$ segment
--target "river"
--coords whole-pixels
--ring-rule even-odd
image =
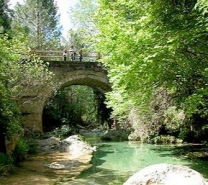
[[[191,168],[199,172],[208,180],[208,161],[201,159],[188,159],[186,155],[187,151],[199,151],[201,146],[195,146],[183,145],[179,146],[173,145],[160,145],[142,144],[138,142],[99,142],[96,140],[91,140],[90,143],[97,146],[98,148],[93,157],[90,164],[84,164],[84,158],[83,163],[77,171],[77,167],[69,170],[51,170],[43,165],[47,162],[57,160],[62,157],[62,158],[67,156],[67,154],[58,153],[47,155],[36,155],[24,162],[22,166],[17,170],[15,174],[8,177],[0,177],[0,185],[75,185],[122,185],[129,177],[139,170],[149,165],[160,163],[182,164]]]

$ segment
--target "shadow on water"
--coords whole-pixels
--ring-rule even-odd
[[[126,180],[127,179],[125,175],[121,174],[114,170],[112,170],[101,168],[98,167],[95,172],[88,170],[84,172],[76,179],[72,182],[72,185],[76,185],[80,184],[89,185],[93,184],[94,185],[119,185],[123,184]],[[82,182],[84,183],[79,183]],[[93,170],[92,168],[91,170]]]
[[[124,175],[116,170],[111,169],[107,169],[101,166],[107,162],[104,158],[107,156],[112,154],[122,152],[114,148],[112,150],[112,145],[105,143],[99,145],[99,148],[94,154],[91,161],[92,166],[86,170],[85,170],[79,175],[76,178],[71,184],[74,185],[78,185],[82,184],[87,185],[102,185],[106,184],[111,185],[120,185],[127,180],[126,174]]]
[[[100,145],[100,147],[94,154],[90,163],[91,165],[92,163],[92,167],[82,172],[78,177],[78,178],[81,177],[91,174],[93,173],[91,172],[101,172],[99,171],[103,170],[96,167],[103,165],[102,164],[106,162],[107,161],[102,158],[106,157],[109,153],[110,154],[115,152],[111,151],[111,149],[108,150],[110,151],[102,150],[102,147],[106,147],[104,148],[109,147],[110,149],[111,145],[103,144],[104,145]]]
[[[158,146],[151,149],[152,150],[157,153],[162,157],[168,157],[166,156],[174,157],[174,156],[179,159],[189,162],[185,165],[193,169],[202,174],[203,174],[204,178],[208,179],[208,158],[207,156],[195,155],[192,156],[191,154],[195,152],[201,152],[206,151],[208,150],[204,145],[200,145],[200,144],[198,145],[178,145],[180,146],[174,145],[156,145]]]

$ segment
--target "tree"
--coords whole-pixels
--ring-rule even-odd
[[[205,0],[203,5],[199,4],[195,9],[196,1],[170,1],[162,0],[156,1],[144,0],[139,2],[135,0],[129,1],[126,0],[112,1],[101,0],[97,17],[97,23],[99,31],[98,39],[99,43],[98,47],[103,53],[105,57],[103,59],[104,63],[109,69],[110,80],[113,85],[113,92],[109,94],[109,104],[115,111],[118,110],[126,111],[126,117],[133,106],[139,107],[139,111],[150,109],[150,103],[155,93],[159,88],[165,88],[174,98],[174,104],[185,110],[187,120],[192,119],[194,114],[198,114],[206,120],[208,115],[207,111],[207,85],[208,77],[206,68],[208,59],[207,40],[208,35],[207,28],[207,16],[203,13],[208,11]],[[118,100],[119,95],[122,99]]]
[[[8,32],[9,29],[10,31],[11,25],[10,26],[11,21],[11,10],[8,9],[8,5],[7,4],[8,2],[4,0],[0,0],[0,26],[1,24],[0,30],[0,34]]]
[[[1,1],[0,4],[1,11],[0,24],[0,32],[1,30],[0,39],[0,147],[1,159],[0,157],[1,164],[10,163],[13,161],[19,160],[22,156],[26,152],[27,148],[21,146],[22,142],[21,138],[23,137],[24,130],[21,121],[21,114],[19,106],[19,101],[25,94],[28,90],[35,89],[39,89],[48,85],[52,86],[52,74],[48,70],[48,66],[41,61],[36,57],[31,55],[27,37],[23,31],[22,33],[19,29],[10,30],[10,13],[7,7],[6,1]],[[8,156],[4,155],[8,154]]]
[[[82,0],[74,7],[76,8],[71,8],[69,12],[70,12],[70,16],[74,26],[72,30],[69,31],[69,37],[70,37],[72,41],[74,35],[70,34],[74,32],[78,34],[76,34],[76,38],[80,39],[79,40],[78,46],[76,47],[80,47],[82,48],[84,47],[89,51],[95,50],[95,42],[96,38],[97,30],[95,26],[94,15],[95,17],[95,12],[97,8],[98,4],[97,5],[97,0]]]
[[[12,138],[15,138],[15,142],[18,142],[18,140],[23,134],[23,130],[20,119],[21,118],[21,114],[18,103],[22,96],[26,94],[28,90],[35,89],[40,89],[48,85],[52,86],[52,74],[48,70],[47,64],[44,63],[33,56],[30,56],[30,51],[28,46],[27,39],[23,33],[19,32],[17,36],[9,39],[6,34],[0,37],[0,82],[1,80],[0,87],[0,104],[0,142],[5,144],[6,139],[12,143],[15,148],[15,144]],[[1,145],[2,149],[0,151],[5,153],[5,145]],[[6,152],[12,152],[13,148],[9,151]]]
[[[20,137],[18,136],[22,135],[22,129],[20,125],[20,112],[18,108],[17,104],[18,103],[13,100],[9,91],[1,81],[0,86],[0,97],[1,95],[0,102],[0,144],[0,153],[4,153],[8,152],[6,147],[5,142],[7,140],[9,141],[13,136],[16,137]]]
[[[29,31],[29,38],[31,45],[32,48],[38,48],[36,49],[45,48],[55,48],[59,46],[59,38],[61,34],[60,29],[61,31],[61,27],[59,25],[59,15],[57,15],[57,11],[58,7],[57,6],[54,2],[54,0],[34,0],[36,1],[30,0],[25,0],[24,4],[17,4],[14,9],[13,27],[18,26],[19,26]]]
[[[104,96],[97,91],[89,87],[76,85],[77,86],[71,86],[60,90],[56,93],[54,97],[50,98],[44,110],[43,119],[44,131],[50,131],[55,128],[60,127],[63,125],[68,125],[71,127],[83,126],[84,127],[95,127],[98,125],[103,125],[105,121],[110,125],[110,110],[107,109],[104,103]]]

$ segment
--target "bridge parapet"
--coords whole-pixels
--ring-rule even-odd
[[[63,51],[59,50],[32,50],[31,53],[37,55],[41,60],[48,61],[63,61]],[[82,62],[95,62],[101,58],[101,56],[100,52],[92,51],[90,52],[84,52],[82,53],[83,57]],[[71,61],[70,52],[67,52],[66,62],[67,61]],[[77,50],[75,57],[75,61],[79,61],[79,54]]]

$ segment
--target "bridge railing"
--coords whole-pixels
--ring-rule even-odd
[[[41,59],[45,61],[64,61],[63,52],[64,51],[56,50],[32,50],[31,53],[36,55]],[[95,62],[99,59],[101,58],[101,54],[99,52],[93,51],[95,52],[83,52],[83,57],[82,62]],[[66,61],[71,61],[71,58],[69,50],[67,53]],[[79,54],[78,51],[75,55],[75,60],[73,61],[80,61],[79,58]]]

